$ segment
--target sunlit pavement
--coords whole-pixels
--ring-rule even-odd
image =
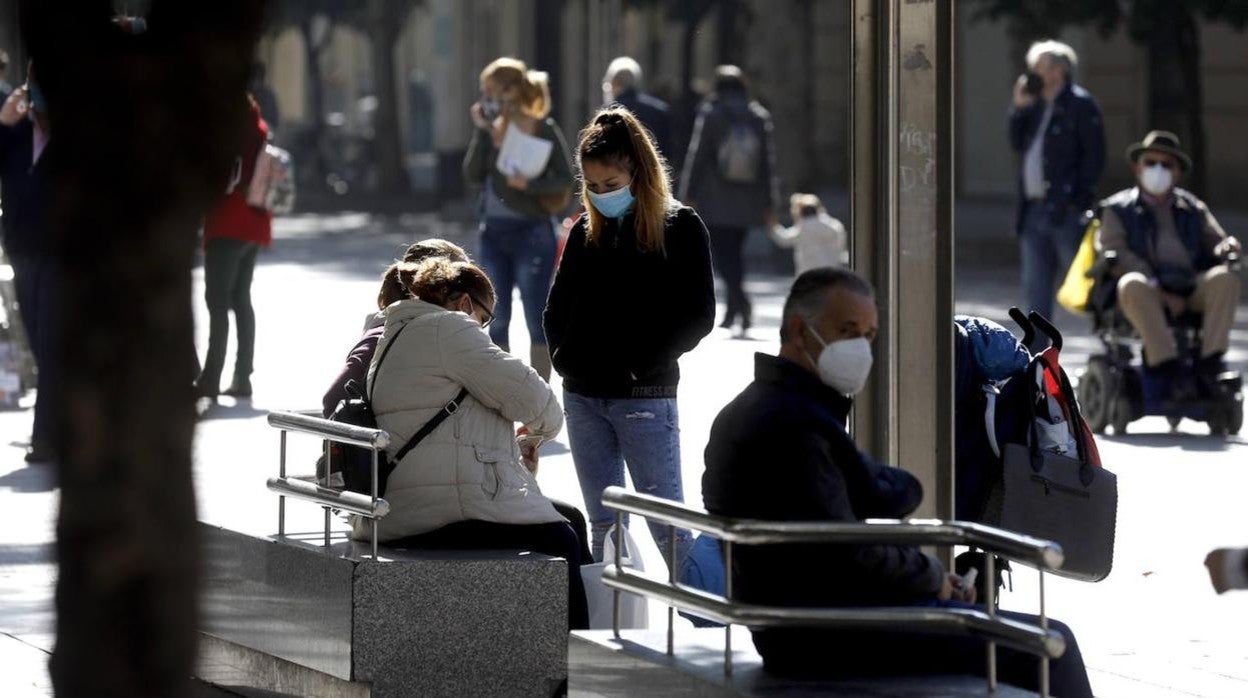
[[[1248,545],[1248,446],[1243,438],[1211,439],[1204,425],[1185,422],[1174,435],[1162,418],[1135,422],[1126,437],[1103,437],[1099,442],[1104,462],[1119,475],[1120,498],[1115,568],[1110,578],[1098,585],[1048,578],[1048,612],[1074,626],[1099,696],[1195,695],[1248,696],[1248,647],[1241,639],[1248,617],[1248,593],[1215,596],[1201,562],[1209,549],[1223,545]],[[276,499],[265,490],[264,480],[277,472],[278,436],[263,419],[269,410],[314,408],[358,335],[375,298],[379,271],[408,241],[436,234],[474,247],[470,229],[417,215],[382,225],[363,215],[282,220],[273,249],[262,255],[253,290],[257,316],[255,399],[237,403],[226,398],[205,412],[197,433],[195,472],[200,519],[263,535],[277,531]],[[50,560],[55,498],[49,469],[24,465],[19,448],[29,431],[29,410],[0,413],[0,659],[6,666],[51,648],[53,570]],[[754,277],[747,286],[755,302],[755,326],[747,339],[735,339],[719,328],[681,362],[680,411],[685,498],[700,504],[702,453],[715,413],[752,380],[753,353],[777,351],[779,316],[788,278]],[[1015,269],[986,270],[979,265],[957,274],[958,310],[1006,321],[1006,306],[1017,296]],[[563,435],[544,448],[539,481],[549,495],[578,504],[583,502]],[[1061,313],[1055,320],[1068,333],[1063,362],[1073,374],[1096,346],[1083,319]],[[1004,607],[1035,612],[1036,575],[1016,570]],[[0,695],[51,694],[42,673],[0,675]],[[320,509],[294,501],[288,505],[288,531],[315,532],[322,524]],[[291,435],[290,472],[310,472],[320,442]],[[1248,364],[1248,309],[1240,308],[1234,333],[1232,361]],[[648,568],[658,570],[663,564],[643,526],[633,523]],[[528,347],[518,301],[511,327],[513,348]],[[200,351],[206,346],[204,309],[197,297]],[[666,617],[654,607],[653,624]]]

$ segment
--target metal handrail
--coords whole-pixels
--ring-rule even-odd
[[[674,655],[674,608],[681,607],[725,624],[724,675],[732,674],[731,626],[812,626],[889,630],[901,625],[928,632],[971,635],[986,640],[987,682],[990,694],[997,688],[996,646],[1000,643],[1038,656],[1040,695],[1049,696],[1050,660],[1065,653],[1065,639],[1049,628],[1044,596],[1044,571],[1060,568],[1065,558],[1057,543],[975,523],[933,520],[870,520],[863,522],[780,522],[720,517],[679,503],[613,486],[603,490],[602,502],[615,513],[615,550],[613,563],[603,571],[604,584],[614,589],[613,629],[616,638],[620,638],[620,596],[623,591],[668,603],[667,654]],[[972,545],[985,550],[985,611],[948,608],[793,608],[750,605],[733,601],[733,560],[735,544],[761,545],[780,543],[823,543],[917,545]],[[675,526],[700,531],[722,541],[725,570],[725,594],[721,597],[685,587],[675,581]],[[1039,572],[1040,615],[1038,627],[997,617],[995,599],[995,554],[1035,566]],[[670,573],[666,583],[621,567],[623,518],[625,512],[644,516],[651,522],[669,526],[668,564]]]
[[[390,435],[384,430],[359,427],[318,417],[319,411],[305,410],[294,412],[271,412],[268,417],[269,425],[280,430],[280,448],[279,475],[266,481],[268,489],[279,495],[278,536],[285,536],[285,499],[290,497],[319,504],[324,510],[324,546],[330,547],[331,511],[336,508],[371,520],[371,553],[374,560],[378,558],[379,519],[387,515],[390,509],[388,502],[379,496],[379,453],[390,444]],[[300,480],[293,480],[286,477],[287,432],[303,433],[325,440],[325,470],[327,479],[331,469],[331,454],[330,441],[367,448],[371,451],[371,494],[367,496],[359,493],[337,490]]]
[[[355,492],[339,490],[321,486],[315,483],[287,478],[268,478],[266,485],[269,490],[280,495],[299,499],[330,507],[369,518],[381,518],[387,515],[390,509],[389,503],[385,499],[379,498],[374,501],[369,497]]]
[[[374,449],[384,449],[389,445],[390,437],[386,430],[372,429],[337,422],[300,412],[271,412],[268,417],[269,426],[283,430],[308,434],[327,440]]]
[[[1065,559],[1060,544],[981,524],[958,521],[873,519],[862,522],[785,522],[739,519],[715,515],[668,500],[615,487],[607,487],[603,493],[604,506],[624,512],[645,516],[648,520],[703,531],[722,541],[750,545],[780,543],[837,543],[915,545],[963,545],[976,547],[1048,570],[1060,569]]]
[[[1065,652],[1065,638],[1056,631],[1002,618],[991,618],[986,612],[968,609],[923,607],[807,608],[765,606],[730,602],[720,597],[681,585],[673,587],[638,573],[608,565],[603,572],[604,583],[612,587],[658,600],[721,623],[753,627],[814,626],[861,630],[892,630],[902,623],[918,631],[966,635],[992,640],[1025,652],[1057,658]]]

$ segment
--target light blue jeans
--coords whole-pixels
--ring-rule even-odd
[[[570,446],[591,527],[592,552],[595,560],[602,560],[604,536],[614,521],[614,513],[602,506],[601,493],[607,486],[624,486],[624,470],[626,465],[637,491],[683,503],[678,416],[676,398],[638,399],[606,399],[586,397],[564,390],[564,405]],[[694,541],[688,529],[675,528],[675,565],[682,561]],[[667,559],[671,529],[665,524],[649,522],[650,530],[661,553]]]

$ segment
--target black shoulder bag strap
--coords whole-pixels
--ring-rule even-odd
[[[464,399],[468,396],[469,392],[467,388],[462,388],[455,398],[449,402],[415,434],[411,437],[397,453],[392,461],[393,464],[397,464],[422,440],[438,427],[443,421],[456,412]],[[374,372],[372,385],[368,391],[368,400],[371,407],[373,389],[380,375],[382,365],[391,348],[396,344],[399,334],[407,327],[406,323],[394,336],[386,346],[378,361],[377,368]]]
[[[437,428],[440,424],[457,411],[461,403],[468,396],[468,388],[462,388],[455,398],[449,402],[415,434],[411,438],[397,453],[394,459],[395,464],[399,462],[422,440]]]

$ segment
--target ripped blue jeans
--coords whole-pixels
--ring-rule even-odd
[[[637,491],[683,503],[678,414],[676,398],[638,399],[607,399],[586,397],[564,390],[564,404],[570,448],[590,521],[593,556],[597,561],[602,559],[604,536],[614,521],[614,513],[602,505],[601,492],[608,486],[623,486],[625,465]],[[647,522],[661,554],[667,559],[671,529],[665,524]],[[678,565],[694,542],[688,529],[675,528],[675,560]]]

